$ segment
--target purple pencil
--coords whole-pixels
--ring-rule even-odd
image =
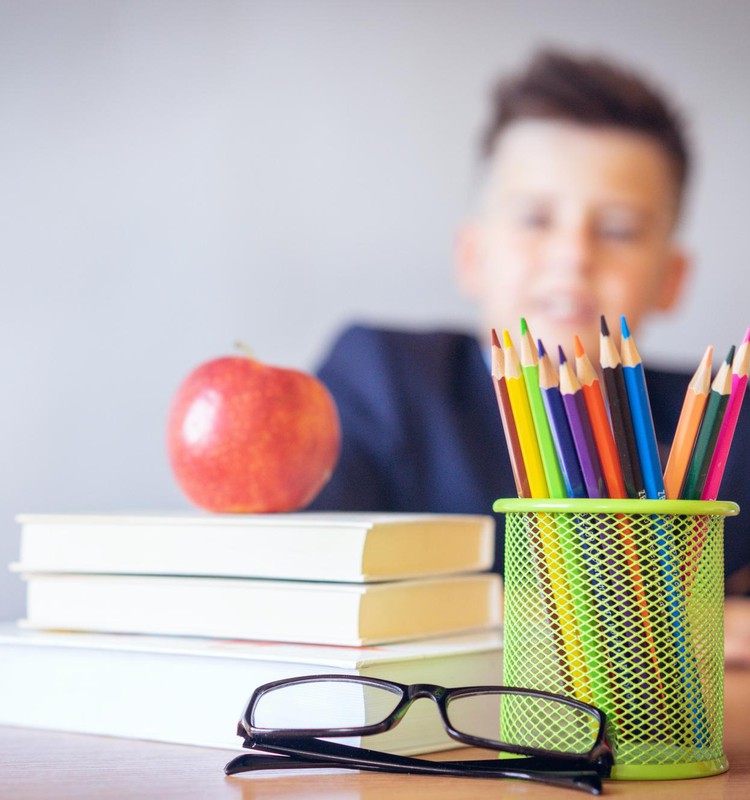
[[[583,498],[587,496],[583,478],[562,398],[560,394],[558,374],[541,340],[538,341],[539,377],[539,387],[547,414],[568,498]]]
[[[590,421],[586,407],[581,385],[566,357],[563,349],[560,345],[558,349],[560,365],[560,390],[582,472],[587,493],[589,498],[607,498],[603,473]]]

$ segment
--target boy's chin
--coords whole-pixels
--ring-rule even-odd
[[[560,323],[541,325],[537,326],[539,333],[535,329],[533,333],[536,338],[541,338],[548,352],[557,355],[558,346],[562,347],[568,357],[574,357],[574,338],[578,335],[587,354],[593,359],[598,358],[599,348],[599,332],[598,325],[572,323]]]

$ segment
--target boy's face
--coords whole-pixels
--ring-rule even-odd
[[[497,143],[479,216],[460,232],[458,251],[459,280],[464,290],[479,305],[484,333],[489,338],[489,328],[508,328],[517,342],[520,316],[524,316],[534,337],[543,339],[548,351],[555,354],[558,343],[571,352],[574,334],[579,334],[591,360],[598,361],[599,316],[604,313],[613,332],[619,331],[619,315],[625,314],[632,331],[649,311],[670,309],[677,297],[685,272],[685,258],[671,239],[676,213],[675,189],[667,154],[650,138],[614,128],[590,128],[562,122],[529,120],[512,124]]]

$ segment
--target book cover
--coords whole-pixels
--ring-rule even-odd
[[[136,574],[221,576],[334,581],[375,581],[488,570],[493,565],[495,520],[490,516],[343,512],[310,512],[286,514],[226,515],[190,512],[182,514],[24,514],[16,517],[21,526],[19,570],[31,572],[129,573]]]
[[[408,683],[426,682],[449,686],[497,684],[502,678],[502,639],[497,631],[371,647],[357,648],[169,637],[23,631],[4,623],[0,627],[0,724],[171,742],[240,750],[241,740],[236,735],[236,724],[251,693],[261,683],[306,674],[357,674]],[[386,734],[345,742],[405,754],[426,752],[459,746],[445,735],[433,703],[416,703],[402,723]]]
[[[499,575],[486,573],[363,584],[218,578],[34,573],[22,575],[27,582],[27,617],[22,624],[32,628],[270,640],[356,646],[463,632],[500,626],[502,584]]]

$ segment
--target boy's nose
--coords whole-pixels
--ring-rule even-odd
[[[556,269],[574,273],[587,273],[593,267],[594,249],[593,238],[587,228],[581,226],[558,231],[550,243],[549,254],[551,265]]]

